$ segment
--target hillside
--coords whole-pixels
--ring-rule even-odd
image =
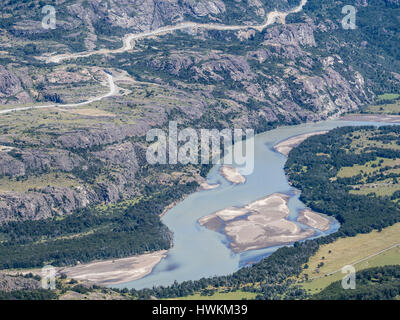
[[[123,0],[101,1],[54,1],[57,20],[56,29],[42,29],[41,1],[8,1],[0,4],[0,207],[2,267],[35,266],[50,262],[61,265],[91,260],[125,256],[170,247],[171,236],[158,218],[165,207],[194,191],[209,168],[204,166],[149,166],[145,160],[145,134],[151,127],[166,128],[170,120],[198,129],[236,127],[253,128],[259,133],[280,125],[325,119],[372,103],[378,94],[400,92],[399,29],[400,3],[395,0],[356,1],[358,15],[357,30],[343,30],[341,26],[343,2],[308,0],[302,11],[283,16],[264,28],[242,28],[251,25],[262,25],[268,13],[274,10],[288,12],[299,5],[300,1],[232,1],[224,0],[202,1]],[[194,22],[195,26],[143,37],[132,42],[133,50],[120,50],[126,33],[142,34],[185,22]],[[136,240],[143,234],[154,235],[134,245],[120,243],[126,233]],[[45,108],[14,111],[10,109],[49,105]],[[51,62],[58,54],[65,54],[67,59]],[[76,251],[83,246],[90,254]],[[241,26],[236,30],[229,30],[228,26]],[[88,221],[80,222],[86,212]],[[103,239],[106,249],[97,240]],[[142,214],[149,214],[143,222]],[[19,256],[11,254],[18,249]]]

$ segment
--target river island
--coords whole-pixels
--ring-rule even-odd
[[[219,171],[222,176],[228,181],[234,184],[243,184],[246,182],[246,178],[238,171],[238,169],[231,166],[226,165],[222,165]]]
[[[288,202],[289,196],[276,193],[255,201],[243,207],[230,207],[201,218],[198,221],[200,225],[212,230],[225,234],[231,241],[230,246],[233,251],[237,253],[252,250],[288,244],[308,238],[315,234],[315,230],[311,229],[303,229],[296,223],[287,219],[290,213]]]

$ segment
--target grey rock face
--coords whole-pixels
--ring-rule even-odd
[[[88,17],[91,22],[106,21],[113,26],[118,27],[137,32],[142,31],[149,31],[163,26],[181,21],[187,16],[194,18],[209,17],[217,16],[225,11],[225,5],[223,1],[219,0],[200,0],[195,1],[191,0],[186,0],[182,1],[176,0],[112,0],[105,3],[93,0],[89,0],[86,5],[79,3],[75,3],[66,7],[71,16],[70,24],[74,24],[81,23],[81,21],[74,21],[73,15],[84,21],[84,17]]]
[[[6,153],[0,153],[0,173],[13,178],[54,171],[73,172],[78,175],[87,173],[94,167],[98,166],[97,162],[100,161],[104,170],[111,169],[106,180],[94,181],[90,184],[82,182],[70,187],[36,187],[26,192],[4,191],[0,194],[0,222],[15,220],[35,220],[47,218],[57,215],[68,214],[91,205],[101,203],[113,203],[134,196],[135,174],[139,167],[138,158],[136,152],[137,146],[130,142],[125,142],[104,147],[101,151],[95,151],[88,154],[85,159],[70,151],[60,149],[54,150],[39,149],[18,151],[14,150],[14,157]],[[108,140],[98,141],[100,145],[107,144]],[[75,182],[80,180],[70,175]]]
[[[25,174],[25,166],[22,161],[18,160],[3,152],[0,152],[0,175],[13,177],[26,175]]]
[[[119,165],[124,167],[128,169],[136,171],[138,168],[138,163],[136,155],[135,146],[130,142],[124,143],[107,147],[102,151],[92,153],[95,158],[100,160],[111,166],[115,165]]]
[[[5,96],[10,96],[15,94],[21,91],[22,90],[21,83],[17,77],[2,66],[0,64],[0,94],[1,94]]]
[[[282,46],[298,46],[296,47],[304,46],[309,46],[313,47],[316,46],[313,29],[311,25],[303,23],[299,23],[295,24],[281,25],[270,27],[266,32],[264,37],[266,45],[271,44],[278,44]]]
[[[69,172],[75,168],[80,166],[83,162],[82,158],[65,150],[39,150],[30,150],[27,152],[22,153],[22,158],[27,171],[28,170],[36,172],[40,172],[52,170],[57,170]]]
[[[28,278],[18,275],[12,275],[1,273],[0,274],[0,291],[10,292],[11,291],[28,290],[32,290],[39,289],[41,286],[41,282],[32,278]]]
[[[80,186],[70,188],[64,187],[49,187],[41,189],[36,192],[4,192],[0,194],[0,222],[9,221],[36,220],[48,218],[57,215],[63,215],[72,213],[76,210],[81,209],[93,204],[115,202],[121,199],[124,189],[124,185],[116,185],[117,180],[114,184],[110,183],[99,183],[92,188]]]
[[[348,68],[339,56],[320,57],[311,55],[308,50],[317,46],[314,34],[317,27],[311,22],[272,26],[265,31],[264,39],[261,46],[256,51],[250,51],[245,55],[238,55],[212,51],[205,54],[189,52],[174,53],[167,57],[158,56],[149,61],[148,66],[155,71],[163,71],[180,79],[192,76],[187,82],[203,82],[215,85],[224,82],[226,88],[224,92],[235,102],[239,104],[251,104],[254,100],[261,103],[257,113],[252,113],[243,106],[239,108],[242,115],[240,123],[244,125],[253,125],[261,115],[269,121],[275,121],[280,117],[288,121],[294,120],[299,121],[323,119],[331,115],[345,112],[356,109],[359,105],[370,102],[373,95],[366,87],[364,78],[360,73]],[[282,61],[282,63],[275,63],[271,64],[270,61]],[[229,32],[226,37],[230,37]]]
[[[62,147],[67,148],[88,148],[101,145],[115,143],[121,141],[127,137],[139,136],[145,134],[149,128],[148,124],[138,121],[138,123],[134,125],[117,126],[113,125],[106,125],[100,128],[91,129],[87,130],[79,130],[72,132],[64,134],[58,138],[58,141]]]
[[[22,84],[20,80],[16,75],[5,68],[0,64],[0,104],[5,104],[10,103],[9,98],[13,98],[11,100],[12,103],[27,103],[32,101],[28,93],[23,89]]]
[[[14,149],[12,153],[9,154],[4,152],[0,152],[0,174],[3,175],[13,177],[23,176],[30,172],[40,173],[53,170],[57,170],[69,172],[83,163],[83,159],[79,156],[65,150],[55,149],[23,149],[25,150]]]

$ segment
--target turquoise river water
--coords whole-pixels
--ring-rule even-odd
[[[236,254],[229,249],[229,240],[223,235],[209,230],[199,225],[198,219],[222,209],[233,206],[242,206],[274,193],[283,193],[289,195],[290,220],[296,221],[298,214],[305,206],[299,199],[298,191],[289,185],[283,170],[286,158],[274,150],[273,146],[282,141],[294,136],[315,131],[328,130],[338,127],[350,125],[379,125],[379,123],[331,120],[315,123],[309,123],[295,126],[281,127],[255,136],[255,147],[254,172],[248,176],[245,184],[232,185],[219,175],[219,166],[215,166],[210,172],[206,181],[211,184],[220,183],[219,187],[215,189],[196,192],[168,211],[164,216],[162,220],[174,234],[174,243],[167,256],[145,278],[113,286],[120,288],[134,288],[139,289],[162,285],[171,285],[174,281],[197,280],[204,277],[230,274],[247,265],[258,261],[274,252],[279,247],[273,247]],[[325,232],[317,231],[316,236],[323,236],[335,232],[339,227],[339,222],[332,220],[331,229]],[[298,224],[303,228],[309,228],[303,225]]]

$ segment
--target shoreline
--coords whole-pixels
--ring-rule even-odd
[[[205,181],[205,182],[200,183],[200,191],[214,190],[215,189],[219,187],[220,185],[219,183],[215,184],[210,184]]]
[[[289,154],[291,150],[299,145],[304,141],[310,137],[312,136],[325,134],[329,131],[324,130],[326,131],[318,131],[310,133],[307,133],[288,138],[275,145],[273,148],[279,153],[280,153],[286,157],[288,157]]]
[[[156,265],[167,255],[167,249],[123,258],[114,259],[99,260],[67,267],[54,267],[57,275],[66,274],[67,278],[89,283],[92,283],[104,286],[110,286],[140,279],[151,273]],[[13,275],[25,275],[31,273],[35,275],[42,276],[42,268],[32,268],[30,269],[6,269],[0,270],[3,273]]]
[[[309,209],[304,209],[300,211],[297,221],[303,224],[312,228],[314,228],[324,232],[329,230],[331,226],[331,221],[327,218],[324,216]]]
[[[162,213],[159,215],[160,219],[171,209],[177,205],[181,202],[185,200],[187,196],[191,195],[190,194],[188,195],[184,195],[181,199],[174,201],[165,207]]]
[[[198,176],[197,181],[200,187],[199,186],[199,191],[203,191],[212,190],[217,188],[220,187],[221,183],[220,184],[218,180],[218,182],[214,184],[209,184],[207,181],[207,179],[202,177],[203,176]]]
[[[158,264],[166,257],[169,250],[162,250],[121,258],[115,258],[103,260],[95,260],[87,263],[79,264],[73,266],[61,267],[55,267],[57,275],[65,273],[68,278],[86,282],[94,283],[100,285],[115,285],[141,279],[149,275]],[[198,181],[199,187],[194,193],[186,194],[180,199],[173,202],[164,208],[163,212],[159,215],[160,219],[171,209],[183,201],[192,194],[199,191],[213,190],[219,187],[221,183],[213,184],[208,184],[205,178],[199,177]],[[6,269],[0,271],[9,274],[27,274],[31,273],[41,276],[41,268],[30,268],[28,269]],[[171,249],[173,240],[171,238]]]
[[[151,273],[156,265],[167,255],[167,249],[125,258],[96,261],[85,264],[82,264],[70,267],[65,267],[57,268],[57,274],[65,273],[68,278],[95,283],[101,285],[114,285],[128,282],[140,279]]]
[[[96,261],[69,267],[56,268],[58,274],[62,273],[66,273],[68,277],[78,280],[91,282],[102,285],[115,285],[141,279],[150,274],[157,265],[166,257],[169,250],[162,250],[134,256],[117,259],[112,259]],[[223,166],[219,169],[219,173],[228,181],[234,184],[242,184],[246,182],[246,178],[240,174],[236,168],[229,166]],[[236,253],[241,252],[269,247],[276,244],[267,245],[262,241],[249,247],[239,245],[234,248],[230,247]],[[208,184],[205,178],[198,178],[199,187],[196,192],[216,189],[221,185],[220,183],[214,184]],[[160,216],[160,219],[170,210],[194,193],[190,193],[166,206]],[[288,196],[283,194],[274,194],[267,197],[278,195],[283,198],[287,206]],[[247,206],[256,205],[260,201],[266,198],[255,201]],[[292,243],[292,240],[286,240],[280,244]],[[218,229],[224,225],[224,222],[218,224]],[[227,233],[223,233],[230,239],[234,240]],[[209,229],[219,232],[213,228]],[[303,140],[309,137],[307,135]],[[318,134],[317,132],[310,135]]]
[[[218,188],[221,184],[219,183],[215,184],[211,184],[207,183],[206,179],[202,178],[203,177],[198,177],[197,180],[197,184],[198,182],[199,186],[195,192],[183,195],[181,199],[174,201],[165,207],[161,214],[159,215],[160,219],[170,210],[177,205],[183,201],[189,196],[196,193],[196,192],[203,191],[212,190]]]

